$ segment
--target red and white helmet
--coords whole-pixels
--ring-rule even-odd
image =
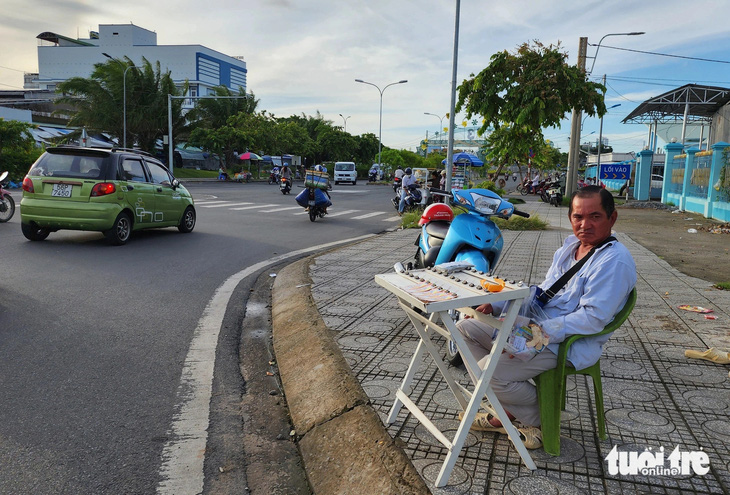
[[[446,203],[434,203],[425,209],[418,223],[419,226],[422,226],[433,221],[444,221],[451,222],[454,217],[453,211],[451,209]]]

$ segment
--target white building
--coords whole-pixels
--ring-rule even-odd
[[[38,48],[38,74],[26,74],[24,89],[55,90],[57,84],[73,77],[90,77],[94,64],[108,62],[107,56],[118,59],[130,58],[136,65],[141,65],[143,57],[154,65],[159,60],[162,72],[170,71],[173,80],[181,87],[187,78],[190,85],[190,96],[204,96],[210,94],[214,86],[225,85],[233,91],[246,90],[247,70],[243,57],[232,57],[200,45],[157,45],[157,33],[131,24],[108,24],[99,26],[99,32],[91,32],[88,39],[74,39],[50,32],[43,32],[36,37],[40,40]]]

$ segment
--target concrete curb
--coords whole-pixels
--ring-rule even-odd
[[[311,280],[309,273],[310,257],[291,264],[279,272],[272,290],[272,328],[275,354],[283,386],[308,478],[316,495],[343,494],[425,494],[430,493],[425,483],[403,451],[388,434],[379,417],[369,404],[368,398],[344,358],[331,333],[322,320],[311,294]]]

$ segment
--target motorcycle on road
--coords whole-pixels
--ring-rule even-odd
[[[9,221],[13,216],[15,212],[15,202],[8,190],[5,189],[3,185],[8,176],[8,172],[6,171],[0,174],[0,224]]]
[[[422,194],[418,185],[416,184],[412,184],[407,187],[404,210],[405,212],[418,210],[422,200]],[[396,196],[391,200],[397,212],[399,210],[400,198],[400,187],[396,192]]]
[[[291,189],[291,181],[285,177],[282,177],[280,183],[280,191],[285,195],[290,193]]]

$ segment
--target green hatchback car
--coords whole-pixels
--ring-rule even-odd
[[[113,246],[125,244],[134,230],[175,226],[183,233],[192,232],[196,222],[196,212],[191,194],[167,169],[162,163],[147,153],[124,149],[107,149],[76,147],[54,147],[48,149],[33,165],[22,182],[23,196],[21,203],[21,225],[24,236],[31,241],[45,240],[50,233],[62,229],[102,232]]]

